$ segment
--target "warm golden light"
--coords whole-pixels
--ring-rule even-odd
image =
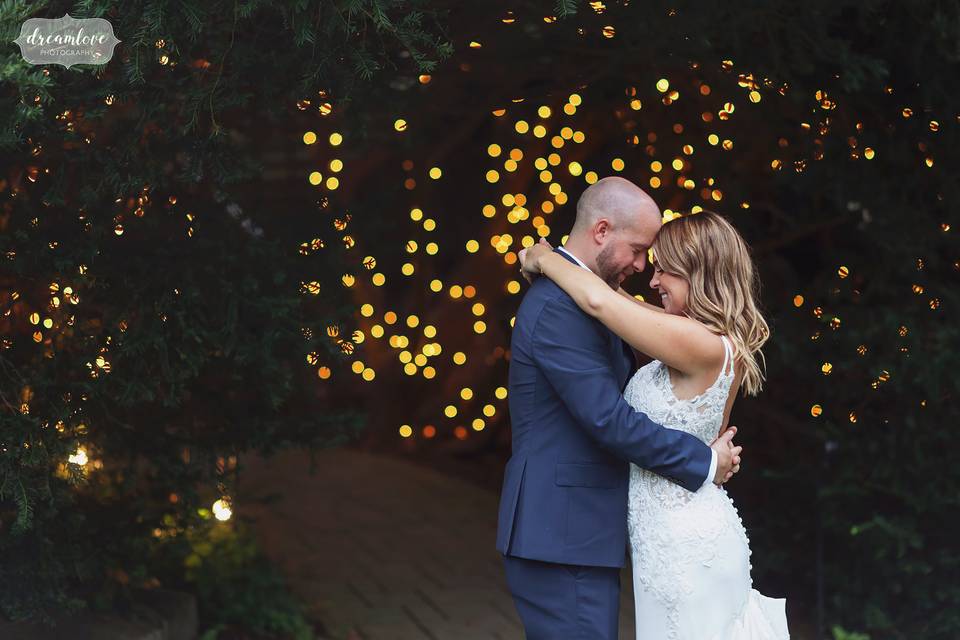
[[[213,503],[211,509],[215,517],[219,521],[226,521],[230,519],[232,515],[232,511],[229,505],[229,499],[225,498],[221,498]]]

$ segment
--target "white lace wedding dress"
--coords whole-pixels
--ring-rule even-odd
[[[784,599],[768,598],[752,588],[749,541],[737,511],[726,490],[711,483],[693,493],[656,474],[631,464],[628,513],[628,525],[633,571],[637,640],[784,640],[789,638]],[[656,360],[638,370],[624,390],[626,401],[658,423],[693,434],[708,444],[716,437],[722,424],[725,406],[733,379],[732,347],[727,337],[722,336],[726,355],[723,369],[713,385],[695,398],[680,400],[674,395],[667,367]]]

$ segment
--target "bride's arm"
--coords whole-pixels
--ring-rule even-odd
[[[661,313],[665,313],[665,310],[661,307],[650,304],[645,301],[638,299],[634,296],[625,291],[621,286],[617,291],[620,295],[624,296],[633,302],[642,306],[648,309]]]
[[[723,357],[723,344],[704,325],[690,318],[670,314],[654,309],[612,289],[600,278],[592,272],[575,265],[556,253],[535,246],[529,250],[525,257],[530,267],[536,267],[570,295],[581,309],[604,324],[634,348],[684,373],[692,374],[715,366]]]

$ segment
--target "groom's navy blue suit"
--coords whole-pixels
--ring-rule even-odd
[[[630,460],[693,491],[703,486],[713,460],[710,448],[692,435],[662,427],[631,407],[621,394],[637,365],[632,352],[618,336],[581,310],[572,299],[549,278],[536,278],[520,304],[513,329],[509,375],[509,404],[512,427],[512,455],[506,467],[499,511],[497,548],[504,556],[508,583],[529,639],[617,638],[620,568],[624,566],[627,543],[627,495]]]

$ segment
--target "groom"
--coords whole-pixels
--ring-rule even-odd
[[[637,366],[631,348],[598,321],[585,314],[566,293],[546,277],[536,279],[521,302],[513,329],[509,375],[509,405],[512,424],[512,456],[506,467],[500,504],[496,549],[503,554],[507,581],[529,640],[618,637],[619,573],[626,560],[628,461],[659,474],[693,492],[709,482],[723,483],[738,470],[740,448],[732,446],[733,429],[708,446],[692,435],[656,424],[628,404],[621,393]],[[626,276],[644,270],[647,251],[661,225],[661,212],[648,194],[626,179],[608,176],[587,188],[577,203],[576,222],[564,247],[555,249],[568,260],[594,272],[616,290]]]

